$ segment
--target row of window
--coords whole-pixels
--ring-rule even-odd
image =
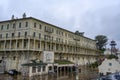
[[[38,67],[32,67],[32,73],[41,72],[41,68],[43,72],[46,71],[46,66],[40,66]]]
[[[45,25],[45,32],[53,33],[54,31],[54,29],[50,27],[46,27]],[[63,36],[64,36],[64,32],[60,30],[56,30],[56,34]],[[12,25],[13,30],[14,29],[16,28],[16,24],[14,22]],[[72,34],[68,34],[69,39],[70,38],[73,38],[73,35]],[[20,27],[18,28],[21,28],[22,24],[20,21],[18,26]],[[28,27],[28,22],[25,22],[25,27]],[[34,28],[36,28],[38,24],[36,23],[34,23]],[[39,25],[39,29],[42,29],[42,25],[40,23]],[[11,28],[10,27],[10,24],[7,24],[7,29]],[[3,30],[4,26],[5,25],[1,25],[1,30]],[[65,33],[66,38],[67,37],[67,33]]]
[[[39,29],[42,29],[42,25],[40,23],[39,25]],[[34,28],[38,27],[37,26],[37,23],[34,23]]]
[[[71,34],[65,33],[61,30],[57,29],[56,30],[56,34],[59,35],[63,36],[66,35],[64,36],[70,38],[75,39],[73,38],[74,36],[74,35],[70,33]],[[48,26],[49,27],[45,26],[45,32],[53,33],[54,32],[54,28],[52,28]],[[40,29],[42,29],[42,25],[40,24],[39,23],[38,25],[35,21],[33,25],[35,29],[36,28],[36,26],[37,28],[39,24],[39,30]],[[53,37],[49,38],[49,36],[45,36],[45,38],[44,36],[45,40],[50,39],[51,40],[52,39],[53,41]],[[13,29],[17,28],[16,27],[16,25],[14,22],[12,25]],[[20,29],[22,25],[22,24],[20,21],[18,25],[19,27]],[[28,27],[28,22],[25,22],[25,27]],[[57,39],[56,40],[56,41],[61,42],[63,42],[63,40]],[[85,39],[81,41],[90,42],[89,40]],[[10,25],[11,24],[7,24],[7,29],[9,29]],[[1,30],[3,30],[4,26],[5,25],[1,25]],[[36,33],[34,31],[33,36],[34,37],[36,37]],[[18,34],[18,37],[22,36],[21,35],[20,31]],[[27,36],[27,32],[26,31],[24,36],[26,37]],[[16,36],[14,35],[16,34],[12,33],[12,37]],[[6,39],[8,36],[8,32],[6,35]],[[0,34],[0,38],[2,38],[2,34]],[[39,34],[39,39],[41,35],[42,34]]]
[[[48,35],[44,35],[44,39],[47,40],[49,40],[53,41],[53,36]],[[59,38],[56,38],[56,41],[59,42],[63,42],[63,39]],[[24,32],[24,37],[27,37],[28,35],[28,33],[26,32]],[[15,33],[11,33],[12,38],[15,37]],[[21,37],[21,32],[18,32],[18,37]],[[33,37],[36,37],[36,33],[34,31],[33,33]],[[10,37],[8,35],[10,34],[6,33],[6,38]],[[41,33],[39,33],[39,38],[41,38]],[[0,38],[2,38],[2,34],[0,34]]]
[[[17,28],[16,27],[16,23],[13,23],[12,26],[13,29]],[[11,25],[10,27],[10,24],[7,24],[6,28],[7,30],[10,29]],[[20,29],[22,25],[22,24],[21,21],[18,25]],[[25,22],[25,27],[28,27],[28,22]],[[1,25],[1,30],[3,30],[4,26],[5,25]]]
[[[26,41],[24,41],[23,47],[26,48],[27,48],[27,46],[28,42]],[[9,44],[8,41],[5,45],[5,48],[9,47],[10,42]],[[17,48],[20,48],[20,42],[17,42]],[[38,48],[40,48],[40,43],[38,43]],[[14,44],[12,41],[11,44],[11,45],[15,45]],[[2,45],[3,44],[0,44],[0,49]],[[12,47],[13,47],[14,46],[12,46]]]
[[[7,24],[6,27],[7,30],[10,29],[11,26],[9,25],[11,24]],[[17,28],[16,27],[16,23],[13,23],[12,26],[13,29]],[[19,21],[18,27],[21,28],[22,27],[22,23],[20,22]],[[25,27],[28,27],[28,22],[25,22]],[[40,23],[39,25],[39,29],[42,29],[42,25]],[[2,31],[5,26],[3,25],[1,25],[1,29]],[[38,27],[37,26],[36,22],[35,24],[34,22],[34,28]]]
[[[27,37],[28,35],[28,33],[26,31],[24,34],[24,37]],[[15,37],[15,33],[11,33],[12,38]],[[21,37],[21,32],[18,32],[18,37]],[[34,31],[33,33],[33,37],[36,37],[36,33]],[[8,37],[9,33],[6,33],[6,38],[10,37],[9,36]],[[41,38],[41,33],[39,33],[39,38]],[[0,36],[1,39],[3,37],[1,33]]]

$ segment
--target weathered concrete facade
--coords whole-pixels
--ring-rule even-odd
[[[6,70],[15,69],[19,71],[21,70],[21,64],[28,62],[33,59],[37,59],[41,60],[42,59],[42,55],[41,57],[43,51],[53,51],[54,53],[54,59],[58,60],[59,59],[65,59],[71,61],[80,65],[85,65],[96,61],[97,53],[96,44],[95,40],[85,37],[81,35],[77,35],[74,33],[69,31],[53,25],[37,19],[30,17],[24,17],[24,18],[8,20],[0,22],[0,60],[4,60],[5,62],[6,67],[5,68]]]

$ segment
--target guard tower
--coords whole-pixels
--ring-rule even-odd
[[[117,51],[115,46],[117,45],[115,41],[113,39],[110,44],[111,48],[111,56],[114,52],[116,56],[116,51]]]

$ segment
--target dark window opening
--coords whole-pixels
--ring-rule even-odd
[[[17,42],[17,48],[19,48],[19,42]]]
[[[6,38],[8,38],[8,33],[6,33]]]
[[[37,36],[36,35],[35,31],[34,33],[33,31],[33,37]]]
[[[36,28],[36,23],[34,23],[34,28]]]
[[[43,66],[43,71],[45,71],[46,66]]]
[[[0,38],[2,38],[2,34],[0,34]]]
[[[19,23],[19,28],[21,28],[21,23]]]
[[[41,33],[39,33],[39,40],[41,37]]]
[[[20,37],[20,32],[18,32],[18,37]]]
[[[1,27],[1,30],[3,30],[3,24]]]
[[[24,42],[24,48],[28,47],[27,46],[27,42],[25,40]]]
[[[40,48],[40,43],[38,43],[38,48]]]
[[[28,27],[28,22],[26,22],[25,27]]]
[[[16,56],[15,57],[14,55],[13,60],[16,60]]]
[[[9,29],[9,24],[7,24],[7,29]]]
[[[35,73],[36,71],[36,67],[32,67],[32,73]]]
[[[16,34],[12,33],[12,37],[16,36],[14,35]]]
[[[25,37],[27,37],[27,32],[25,32]]]
[[[15,27],[15,22],[13,25],[13,30]]]
[[[40,23],[39,25],[39,29],[42,29],[42,27]]]

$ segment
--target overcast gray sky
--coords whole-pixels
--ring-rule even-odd
[[[95,36],[100,34],[108,36],[109,40],[109,41],[114,40],[118,43],[117,47],[120,47],[120,35],[119,37],[120,31],[119,32],[120,28],[120,0],[1,0],[0,3],[0,21],[6,20],[10,19],[12,14],[16,15],[14,16],[20,18],[24,12],[26,13],[28,17],[31,16],[49,23],[59,26],[63,28],[71,31],[74,32],[77,30],[78,30],[81,32],[85,32],[85,36],[89,37],[90,38],[94,38]]]

